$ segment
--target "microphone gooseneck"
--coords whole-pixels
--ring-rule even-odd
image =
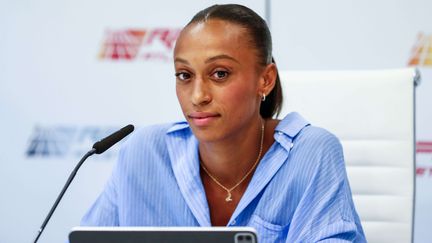
[[[104,152],[116,143],[120,141],[134,130],[134,126],[129,124],[118,131],[99,141],[94,144],[92,149],[85,154],[75,167],[57,198],[41,226],[33,242],[36,243],[40,237],[43,231],[50,219],[58,205],[65,193],[75,176],[77,172],[86,159],[94,154],[100,154]]]

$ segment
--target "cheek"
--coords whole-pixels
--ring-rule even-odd
[[[253,87],[248,87],[240,84],[229,88],[222,93],[223,97],[221,97],[226,107],[231,107],[231,110],[234,110],[235,113],[252,112],[256,109],[256,103],[257,98],[256,93]]]
[[[178,86],[176,86],[176,93],[178,101],[182,109],[185,107],[186,103],[186,95],[187,97],[185,90],[181,88]]]

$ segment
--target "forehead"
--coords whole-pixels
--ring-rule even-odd
[[[184,28],[177,41],[174,51],[175,56],[180,54],[189,53],[193,53],[197,54],[211,51],[236,54],[241,54],[254,53],[253,45],[251,43],[249,34],[245,28],[238,24],[222,20],[208,20],[204,22],[193,23]]]

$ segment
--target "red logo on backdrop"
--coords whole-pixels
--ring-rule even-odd
[[[417,40],[412,49],[411,54],[408,65],[411,66],[432,66],[432,33],[431,35],[427,35],[423,33],[419,33],[417,37]]]
[[[153,60],[170,61],[172,58],[172,51],[181,29],[179,28],[154,28],[152,29],[132,29],[116,30],[114,31],[110,30],[106,31],[104,40],[99,55],[100,59],[133,61],[134,60]]]
[[[428,177],[431,178],[432,176],[432,167],[430,163],[426,161],[430,161],[432,162],[432,159],[430,160],[430,155],[432,155],[432,141],[418,141],[416,144],[417,162],[416,169],[416,173],[418,178],[424,177]]]
[[[432,153],[432,140],[431,142],[427,141],[418,141],[416,144],[416,153]]]

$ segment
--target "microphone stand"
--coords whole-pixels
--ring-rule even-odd
[[[87,158],[94,154],[100,154],[102,153],[121,140],[129,134],[134,130],[134,126],[130,124],[121,129],[99,141],[94,144],[92,149],[85,154],[76,166],[70,175],[67,181],[51,209],[40,228],[33,242],[36,243],[59,203],[68,188],[75,176],[77,172],[81,166]]]
[[[75,167],[74,169],[70,175],[66,183],[57,198],[55,202],[44,221],[41,226],[33,242],[36,243],[41,235],[48,222],[53,214],[60,201],[64,195],[67,189],[71,183],[75,176],[77,172],[86,159],[97,152],[96,151],[95,147],[85,154]]]

